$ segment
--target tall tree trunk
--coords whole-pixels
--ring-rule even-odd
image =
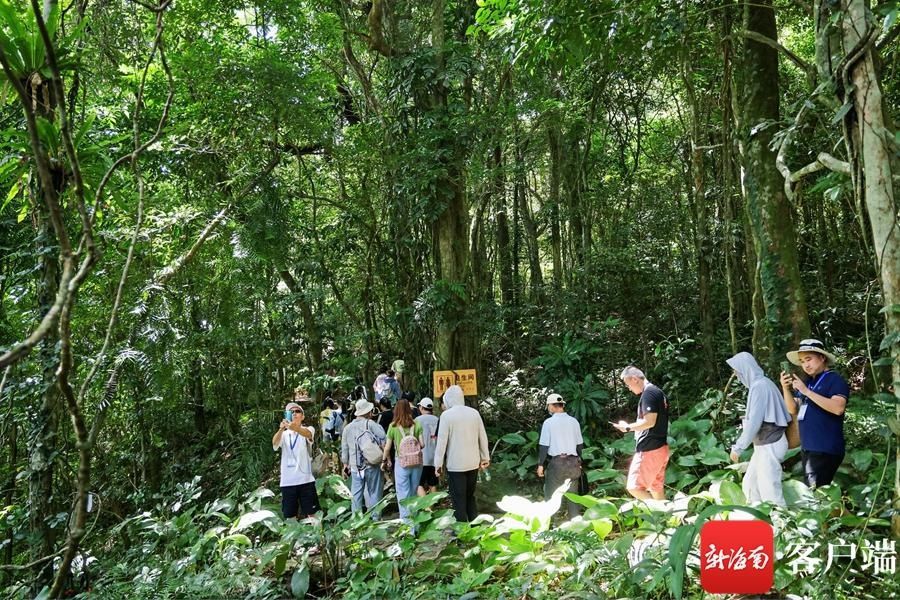
[[[16,480],[18,457],[18,425],[13,410],[14,395],[9,392],[9,406],[7,412],[7,424],[10,428],[8,439],[9,463],[9,477],[5,484],[6,488],[5,501],[6,506],[12,506],[14,502],[16,489]],[[15,540],[14,535],[14,527],[10,524],[7,530],[7,543],[6,543],[4,564],[9,565],[13,564]],[[0,401],[3,396],[3,391],[13,368],[8,366],[0,380]]]
[[[701,328],[701,343],[705,360],[704,370],[707,376],[707,383],[712,384],[717,374],[715,354],[715,327],[713,317],[711,283],[712,244],[709,229],[709,202],[706,191],[704,156],[702,146],[706,145],[702,130],[700,101],[695,87],[690,54],[690,50],[685,50],[683,61],[683,78],[690,110],[690,167],[694,212],[695,252],[697,259],[698,285],[698,305]]]
[[[886,118],[880,78],[875,54],[870,45],[850,69],[850,81],[853,87],[852,96],[854,111],[849,117],[856,134],[854,138],[858,145],[852,155],[861,162],[862,184],[875,250],[875,255],[881,282],[886,315],[886,335],[891,339],[890,352],[892,360],[892,385],[896,396],[900,398],[900,314],[900,236],[898,232],[897,207],[895,203],[891,160],[892,152],[887,139]],[[844,11],[843,28],[844,49],[847,54],[856,53],[871,31],[881,26],[873,22],[865,0],[843,0],[842,7]],[[895,538],[900,538],[900,470],[895,472],[894,514],[892,518],[892,533]],[[896,466],[900,469],[900,432],[895,430]],[[896,406],[896,423],[900,423],[900,402]]]
[[[204,386],[201,360],[198,358],[194,358],[191,364],[189,383],[190,385],[190,395],[192,403],[192,410],[195,430],[201,435],[205,435],[208,430],[208,426],[205,407]]]
[[[576,278],[580,276],[585,265],[585,254],[584,207],[582,201],[582,158],[580,145],[581,137],[584,133],[581,126],[573,125],[569,129],[564,137],[561,170],[563,187],[565,194],[569,227],[569,243],[571,250],[571,263],[567,271],[569,275],[569,286],[575,285]]]
[[[55,514],[53,493],[54,459],[57,449],[59,419],[62,401],[56,373],[60,363],[58,345],[60,339],[58,327],[54,327],[42,340],[38,356],[42,369],[43,389],[40,404],[34,414],[29,449],[29,524],[32,532],[31,561],[51,555],[55,551],[56,533],[47,523],[49,516]],[[41,278],[38,284],[38,297],[39,314],[46,314],[54,302],[60,287],[60,263],[57,255],[42,249],[40,253],[41,259]],[[49,102],[36,102],[35,107],[39,117],[55,122],[56,98],[49,81],[45,81],[35,93],[35,98],[48,98]],[[48,215],[39,203],[38,214],[38,241],[46,248],[55,247],[58,243]],[[33,570],[34,590],[38,591],[52,580],[52,562],[46,561],[35,566]],[[53,191],[57,198],[61,195],[66,182],[61,169],[53,175],[54,182],[59,182]],[[40,177],[35,177],[37,187],[41,187]],[[38,189],[36,197],[43,193]]]
[[[747,38],[744,42],[741,64],[734,72],[740,117],[739,144],[742,160],[742,186],[752,229],[766,314],[764,360],[774,367],[782,355],[801,339],[808,336],[810,331],[805,298],[800,278],[795,235],[790,209],[783,188],[784,181],[776,166],[775,153],[771,148],[774,129],[762,125],[779,119],[778,57],[776,48]],[[744,5],[744,30],[772,39],[778,39],[772,0],[748,0]]]
[[[539,304],[543,300],[544,283],[539,251],[537,228],[528,202],[525,181],[525,174],[526,170],[524,158],[524,152],[519,134],[517,121],[515,134],[516,140],[514,202],[522,223],[529,266],[529,277],[532,303]]]
[[[293,295],[302,318],[307,339],[307,346],[309,353],[309,367],[311,371],[318,372],[323,360],[323,348],[320,328],[305,291],[289,270],[279,267],[278,272],[287,287]]]
[[[558,124],[554,123],[548,128],[548,138],[550,165],[549,178],[549,191],[548,208],[551,236],[551,248],[553,264],[553,279],[554,287],[558,290],[562,288],[563,273],[562,244],[560,222],[560,189],[563,154],[561,136]]]
[[[748,212],[745,205],[743,222],[744,230],[745,251],[747,258],[747,274],[749,282],[750,304],[750,312],[752,319],[751,347],[754,355],[758,357],[762,356],[766,349],[765,305],[764,305],[762,288],[760,280],[760,264],[754,241],[754,237]]]
[[[723,26],[724,32],[722,44],[723,50],[723,62],[724,84],[720,103],[723,111],[723,137],[722,170],[723,192],[722,212],[724,224],[723,240],[726,274],[726,283],[729,313],[728,321],[731,354],[738,353],[737,324],[737,303],[736,298],[738,285],[737,278],[738,269],[736,263],[737,248],[735,231],[739,224],[735,221],[734,196],[733,125],[731,111],[731,88],[732,50],[730,41],[727,37],[730,33],[730,12],[725,10],[726,17]]]
[[[481,302],[492,297],[493,279],[488,262],[484,220],[486,211],[492,196],[488,193],[482,198],[476,211],[470,231],[471,246],[470,250],[471,264],[471,282],[472,290],[471,297],[474,301]]]
[[[436,252],[436,277],[446,285],[445,290],[448,294],[445,310],[437,329],[435,344],[436,365],[437,369],[456,368],[466,368],[475,359],[471,333],[465,322],[471,291],[468,287],[469,248],[468,211],[465,189],[465,171],[459,152],[452,147],[456,141],[451,131],[444,131],[443,142],[449,150],[443,174],[439,176],[435,189],[439,197],[438,205],[445,206],[433,224],[434,245]],[[432,110],[447,113],[449,90],[442,81],[445,68],[445,35],[444,12],[446,0],[432,0],[432,40],[436,62],[435,79],[431,101]]]
[[[522,222],[528,257],[531,295],[532,302],[539,305],[543,299],[544,291],[544,284],[539,252],[537,228],[528,203],[525,187],[521,183],[516,186],[516,200]]]
[[[501,144],[497,143],[494,148],[493,153],[494,182],[493,189],[493,196],[495,211],[495,233],[498,258],[500,298],[505,329],[505,333],[511,334],[512,339],[516,339],[515,330],[516,317],[515,310],[513,263],[510,244],[509,226],[506,209],[506,185],[504,164]]]

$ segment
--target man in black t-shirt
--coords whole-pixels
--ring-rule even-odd
[[[641,370],[633,366],[629,366],[622,371],[621,378],[631,392],[640,396],[637,412],[637,420],[631,424],[621,420],[613,426],[621,432],[636,431],[636,451],[630,467],[626,486],[629,493],[637,499],[665,499],[664,487],[665,470],[669,457],[669,450],[667,441],[668,419],[668,404],[665,394],[656,386],[648,381]]]

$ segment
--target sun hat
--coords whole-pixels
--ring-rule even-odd
[[[430,409],[434,408],[433,407],[433,400],[427,397],[423,397],[417,406]]]
[[[546,402],[547,405],[554,404],[565,404],[565,401],[560,394],[556,393],[548,395]]]
[[[363,416],[370,413],[374,408],[374,404],[373,404],[364,398],[357,401],[355,405],[355,416]]]
[[[801,365],[799,355],[802,352],[813,352],[818,353],[826,357],[828,363],[832,363],[836,362],[836,357],[832,354],[824,349],[824,345],[821,341],[814,339],[805,339],[800,342],[798,350],[787,352],[786,357],[793,364],[799,366]]]
[[[288,402],[286,405],[284,410],[289,411],[294,410],[296,409],[302,411],[300,412],[304,412],[304,410],[300,405],[295,402]]]

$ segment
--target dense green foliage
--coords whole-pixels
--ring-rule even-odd
[[[88,584],[106,597],[410,597],[669,597],[701,593],[689,549],[700,522],[743,502],[727,455],[744,402],[723,359],[747,349],[774,368],[784,348],[811,334],[833,349],[854,390],[847,417],[848,454],[835,486],[813,492],[792,485],[793,508],[769,514],[783,547],[801,538],[877,540],[900,534],[900,407],[900,273],[889,265],[896,213],[875,211],[875,196],[895,202],[900,164],[900,70],[896,1],[793,2],[502,0],[411,2],[399,0],[0,1],[0,367],[0,592],[14,598],[84,592]],[[429,396],[435,368],[478,368],[479,397],[494,451],[494,482],[480,484],[486,519],[444,544],[450,521],[443,496],[419,500],[420,545],[397,524],[352,517],[338,476],[319,480],[324,512],[316,525],[286,524],[273,515],[278,472],[268,444],[286,399],[299,387],[321,398],[373,380],[377,366],[403,357],[405,387]],[[634,399],[616,375],[635,363],[667,391],[673,411],[669,496],[687,494],[679,513],[622,501],[630,445],[607,425],[634,413]],[[532,517],[543,508],[502,496],[538,497],[536,439],[549,391],[562,393],[588,439],[589,518],[565,525]],[[775,574],[779,591],[814,597],[883,598],[898,594],[896,580],[874,579],[846,562],[817,578],[793,578],[786,559]],[[872,188],[874,160],[861,122],[870,109],[854,96],[869,61],[880,87],[888,191]],[[857,46],[842,38],[857,7],[866,7],[867,37]],[[778,40],[759,39],[758,14],[774,15]],[[57,560],[80,570],[92,558],[90,583],[68,576]],[[650,547],[639,566],[627,556],[636,539]],[[757,70],[752,61],[769,49],[774,71]]]

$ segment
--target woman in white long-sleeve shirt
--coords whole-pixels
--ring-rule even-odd
[[[445,408],[439,419],[437,444],[435,451],[435,472],[438,478],[445,467],[448,474],[448,488],[457,521],[470,521],[475,519],[478,513],[474,495],[478,470],[488,468],[490,464],[490,452],[484,424],[478,411],[464,404],[464,395],[460,386],[454,385],[447,389],[443,397]]]

